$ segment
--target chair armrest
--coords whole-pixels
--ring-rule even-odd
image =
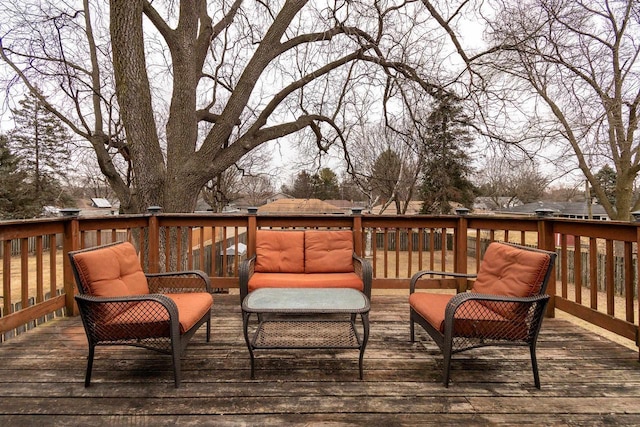
[[[207,274],[199,270],[193,270],[189,271],[173,272],[146,274],[148,282],[150,294],[173,293],[204,292],[212,293],[211,283]]]
[[[78,303],[79,307],[83,306],[85,307],[111,304],[112,305],[121,305],[125,308],[131,306],[131,303],[150,302],[160,304],[166,311],[170,315],[175,314],[177,320],[178,311],[175,302],[170,298],[161,294],[155,294],[133,295],[118,297],[101,297],[84,294],[75,294],[75,299]]]
[[[500,295],[481,294],[474,292],[465,292],[453,296],[446,306],[445,313],[444,326],[445,334],[451,334],[453,330],[453,322],[458,311],[462,309],[467,302],[474,301],[482,301],[506,304],[516,304],[520,307],[512,311],[516,314],[513,319],[505,318],[506,321],[511,320],[520,324],[528,317],[531,321],[531,328],[538,330],[541,324],[544,311],[549,300],[550,296],[546,294],[540,294],[528,297],[512,297]],[[496,313],[495,311],[486,306],[486,313]],[[527,315],[533,307],[533,312],[531,316]]]
[[[371,262],[368,260],[358,256],[354,252],[352,256],[353,260],[354,270],[363,282],[363,292],[369,299],[371,298],[372,282],[373,271]]]
[[[424,271],[419,271],[414,274],[411,279],[410,284],[410,294],[414,293],[416,286],[417,282],[422,276],[427,275],[433,275],[446,276],[458,278],[474,278],[477,276],[474,274],[470,274],[450,272],[423,270]]]
[[[255,255],[245,260],[240,264],[239,269],[239,276],[240,298],[241,305],[243,301],[248,294],[248,283],[251,277],[254,273],[256,260],[256,255]]]
[[[151,317],[157,322],[165,321],[170,323],[170,334],[177,338],[180,334],[179,314],[175,302],[165,295],[157,294],[134,295],[119,297],[100,297],[77,293],[74,297],[78,305],[82,320],[88,336],[95,341],[108,340],[108,337],[100,336],[100,325],[109,319],[126,311],[131,311],[132,323],[137,317],[134,310],[140,310],[140,318],[147,318]]]

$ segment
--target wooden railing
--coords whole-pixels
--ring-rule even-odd
[[[238,268],[243,259],[255,253],[255,230],[263,228],[319,228],[352,229],[355,234],[355,251],[370,259],[374,268],[373,289],[398,289],[407,291],[410,277],[417,271],[426,269],[474,273],[478,269],[485,247],[492,241],[506,241],[558,251],[559,257],[548,291],[552,298],[547,314],[552,317],[558,309],[638,343],[638,295],[640,268],[637,258],[640,229],[637,223],[568,220],[530,217],[508,218],[485,216],[448,216],[292,215],[152,214],[92,218],[74,217],[0,223],[0,244],[2,248],[2,315],[0,319],[0,335],[62,310],[68,315],[76,314],[73,297],[75,288],[67,257],[67,251],[123,240],[132,241],[139,250],[141,262],[148,272],[201,268],[211,277],[213,287],[220,291],[238,287]],[[463,281],[434,279],[424,283],[428,287],[464,291],[470,284]]]

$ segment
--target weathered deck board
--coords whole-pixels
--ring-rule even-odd
[[[418,329],[419,342],[409,343],[407,297],[373,295],[370,339],[365,355],[365,380],[358,380],[357,350],[327,350],[263,351],[257,353],[256,380],[249,380],[249,359],[242,333],[238,296],[215,296],[212,343],[205,343],[202,330],[194,337],[183,359],[182,388],[174,389],[170,357],[132,347],[98,347],[91,388],[83,388],[87,346],[79,318],[58,320],[0,344],[0,425],[280,425],[303,424],[360,425],[484,425],[488,424],[569,425],[640,425],[640,366],[637,353],[560,319],[546,319],[539,341],[538,352],[542,390],[534,389],[528,349],[484,348],[453,356],[451,387],[445,388],[441,382],[442,357],[434,343]]]

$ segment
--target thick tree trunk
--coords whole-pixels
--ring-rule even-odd
[[[154,118],[145,60],[144,39],[142,24],[143,0],[112,0],[110,4],[111,24],[111,36],[113,51],[113,62],[117,96],[120,107],[120,113],[125,128],[133,167],[133,187],[131,205],[132,210],[142,212],[150,205],[161,205],[165,203],[163,191],[166,173]]]

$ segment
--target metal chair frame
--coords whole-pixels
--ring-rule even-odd
[[[69,257],[79,293],[75,296],[88,342],[89,348],[85,379],[85,388],[90,386],[95,349],[99,345],[126,345],[145,348],[172,356],[175,388],[179,388],[181,380],[181,356],[184,352],[188,343],[200,326],[206,323],[206,342],[210,342],[211,310],[207,311],[190,329],[181,334],[178,309],[174,301],[165,295],[170,290],[174,292],[211,292],[210,278],[203,272],[196,270],[191,271],[145,274],[149,284],[150,294],[118,297],[103,297],[93,296],[85,293],[86,288],[79,274],[74,257],[79,253],[98,250],[123,243],[118,242],[70,252]],[[110,310],[114,312],[124,311],[133,306],[151,310],[157,315],[167,318],[164,325],[155,323],[153,328],[145,331],[142,326],[134,323],[119,335],[110,337],[105,332],[106,325],[102,321],[100,313]],[[185,278],[192,280],[188,281],[197,285],[185,286]],[[163,333],[157,334],[160,329]]]
[[[531,360],[535,386],[540,389],[540,383],[536,353],[537,340],[542,323],[546,307],[550,298],[545,292],[551,275],[557,254],[553,252],[512,244],[508,244],[519,249],[532,251],[546,254],[550,257],[549,266],[545,274],[538,293],[528,297],[512,297],[497,295],[482,294],[475,292],[463,292],[452,297],[446,306],[444,325],[444,334],[425,319],[410,306],[410,336],[411,342],[415,342],[415,323],[419,324],[429,335],[439,347],[443,354],[444,363],[443,370],[443,384],[448,387],[450,376],[451,358],[453,354],[479,347],[490,346],[528,346],[530,350]],[[456,313],[462,312],[469,301],[481,301],[490,304],[506,304],[510,307],[517,307],[517,311],[526,315],[519,316],[511,322],[505,322],[505,327],[493,334],[489,333],[484,336],[470,336],[466,333],[461,336],[456,334]],[[419,271],[413,275],[410,284],[410,295],[416,291],[417,283],[420,278],[426,275],[448,276],[458,278],[474,278],[478,275],[434,271]],[[520,331],[516,337],[512,332],[516,330]]]

